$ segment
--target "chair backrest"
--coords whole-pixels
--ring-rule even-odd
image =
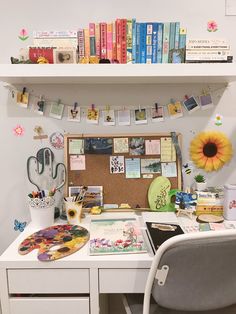
[[[219,309],[236,303],[236,230],[227,230],[225,231],[213,231],[181,235],[172,238],[163,243],[159,248],[154,258],[147,282],[144,299],[144,314],[149,313],[150,292],[158,304],[166,308],[185,311],[195,311]],[[163,265],[167,265],[169,269],[164,285],[160,285],[160,280],[155,278],[157,269],[161,269]]]

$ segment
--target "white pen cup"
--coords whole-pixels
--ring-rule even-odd
[[[80,223],[81,222],[82,210],[82,202],[69,201],[65,201],[65,205],[67,220],[69,224],[75,224],[75,225]]]
[[[49,197],[39,198],[29,198],[29,206],[31,218],[31,222],[34,227],[41,228],[45,228],[50,226],[54,224],[54,207],[55,199],[52,197],[47,196]]]

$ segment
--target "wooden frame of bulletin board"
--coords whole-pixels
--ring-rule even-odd
[[[154,179],[161,174],[154,174],[152,178],[143,178],[142,173],[140,178],[131,179],[125,178],[125,173],[121,174],[110,174],[110,155],[106,154],[105,155],[99,154],[86,154],[85,157],[86,170],[70,170],[70,161],[69,146],[70,140],[92,138],[111,138],[112,140],[115,138],[135,138],[140,137],[145,139],[143,140],[157,140],[163,138],[172,138],[170,133],[158,133],[156,134],[128,134],[110,135],[90,134],[86,135],[82,134],[68,134],[64,136],[64,157],[67,170],[67,177],[65,191],[67,196],[69,192],[69,187],[78,186],[103,186],[103,204],[115,204],[128,203],[133,209],[138,205],[142,208],[149,208],[147,197],[149,186]],[[181,165],[177,155],[176,158],[177,177],[169,178],[171,185],[171,189],[181,189],[182,183]],[[112,155],[115,156],[121,155],[125,158],[160,158],[160,155],[129,155],[129,153],[114,154],[114,147],[112,150]],[[179,146],[181,144],[181,135],[177,133]]]

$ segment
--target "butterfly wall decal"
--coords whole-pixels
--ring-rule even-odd
[[[21,222],[16,219],[14,221],[14,230],[16,231],[20,230],[18,231],[23,232],[26,226],[26,222]]]

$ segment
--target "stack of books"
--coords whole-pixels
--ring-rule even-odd
[[[230,49],[230,45],[228,43],[225,39],[189,39],[186,44],[186,63],[210,63],[215,62],[213,63],[221,62],[219,63],[225,62],[230,63],[233,61],[233,57]]]
[[[222,216],[223,214],[223,202],[224,198],[222,189],[217,191],[196,191],[197,197],[196,215],[198,216],[202,214],[212,214]]]

